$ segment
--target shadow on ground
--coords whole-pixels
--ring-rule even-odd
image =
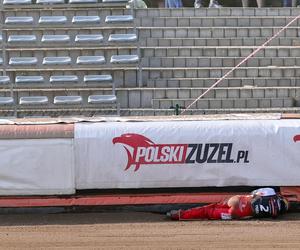
[[[134,223],[160,223],[164,221],[169,222],[165,215],[147,212],[100,212],[96,213],[76,213],[44,214],[5,214],[0,215],[0,226],[23,226],[46,225],[70,225],[101,224]],[[260,219],[260,221],[273,222],[275,223],[283,221],[300,221],[300,213],[289,213],[280,217],[276,219]],[[244,220],[240,222],[247,224],[249,220]],[[227,223],[225,220],[221,223]],[[179,223],[175,221],[171,223]],[[190,221],[185,223],[191,223]]]

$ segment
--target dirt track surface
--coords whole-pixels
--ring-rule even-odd
[[[175,222],[166,220],[163,215],[144,213],[95,213],[73,214],[60,214],[44,215],[40,214],[6,215],[0,215],[0,249],[7,249],[129,249],[232,249],[300,249],[300,214],[289,214],[277,220],[223,221],[193,221]]]

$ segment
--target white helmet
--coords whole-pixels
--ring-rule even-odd
[[[276,195],[276,193],[274,189],[272,188],[267,187],[265,188],[260,188],[253,191],[252,192],[251,194],[253,195],[266,196],[271,196]]]

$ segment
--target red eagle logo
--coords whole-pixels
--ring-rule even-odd
[[[119,137],[115,137],[112,142],[114,143],[112,144],[120,143],[128,146],[134,149],[133,154],[132,154],[128,148],[124,146],[124,148],[126,151],[128,158],[128,162],[126,167],[125,170],[130,169],[128,168],[132,165],[136,165],[135,170],[136,171],[139,169],[140,165],[139,163],[136,163],[133,157],[136,151],[138,146],[142,146],[146,147],[151,145],[154,144],[151,140],[141,135],[137,134],[127,133],[129,134],[124,134]]]
[[[293,140],[295,141],[293,142],[297,142],[300,141],[300,135],[295,135],[297,136],[294,136]]]

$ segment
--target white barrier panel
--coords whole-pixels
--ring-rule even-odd
[[[278,186],[300,185],[300,140],[300,120],[240,120],[236,121],[186,121],[164,122],[133,122],[83,123],[75,123],[75,139],[76,189],[111,188],[144,188],[177,187],[228,186],[246,185],[253,186],[280,185]]]
[[[0,195],[37,195],[72,194],[75,192],[73,149],[73,139],[28,139],[20,140],[0,140],[0,155],[1,159],[0,164]]]

